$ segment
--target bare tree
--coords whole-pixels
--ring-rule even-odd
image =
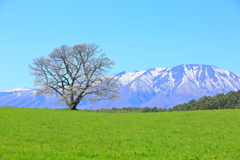
[[[110,67],[115,64],[113,61],[106,57],[106,54],[99,50],[99,46],[95,44],[81,44],[70,47],[63,45],[58,48],[55,48],[53,52],[48,55],[48,58],[42,57],[33,60],[33,64],[29,65],[31,72],[31,74],[35,76],[34,84],[42,86],[36,92],[37,95],[42,94],[51,95],[55,94],[59,96],[60,100],[64,102],[71,110],[77,109],[77,105],[84,100],[88,100],[92,103],[101,100],[113,100],[118,98],[119,94],[117,90],[118,86],[116,79],[110,77],[106,77],[107,70],[112,68]],[[98,57],[97,54],[101,54]]]

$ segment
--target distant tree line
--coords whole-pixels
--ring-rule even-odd
[[[238,91],[233,91],[229,92],[226,94],[222,93],[217,95],[213,97],[209,96],[205,96],[201,98],[198,100],[192,100],[187,103],[177,105],[172,108],[172,110],[176,111],[180,111],[199,110],[204,110],[223,109],[240,109],[240,90]]]
[[[162,108],[152,107],[154,108],[149,107],[139,108],[141,107],[131,108],[133,107],[117,108],[107,109],[103,109],[93,110],[99,112],[122,113],[126,113],[137,112],[141,113],[152,112],[158,112],[177,111],[186,111],[201,110],[205,110],[224,109],[240,109],[240,90],[238,91],[233,91],[226,93],[228,94],[220,93],[213,97],[209,96],[205,96],[197,100],[191,100],[187,103],[180,104],[168,109]]]
[[[138,107],[134,108],[130,107],[123,107],[125,108],[120,108],[104,109],[106,108],[96,110],[94,111],[101,112],[117,113],[139,113],[154,112],[165,112],[169,110],[169,109],[160,108],[154,107],[153,108],[149,107],[144,107],[142,108]]]

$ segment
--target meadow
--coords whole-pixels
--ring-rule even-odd
[[[109,113],[85,111],[77,111],[50,109],[33,109],[4,107],[0,107],[0,160],[19,159],[29,160],[40,159],[44,160],[87,159],[142,159],[157,160],[162,159],[191,160],[204,159],[208,160],[213,159],[231,159],[235,160],[240,158],[240,110],[235,109],[221,110],[193,111],[145,113]]]

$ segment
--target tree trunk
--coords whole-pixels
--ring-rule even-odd
[[[77,104],[74,104],[74,103],[70,105],[69,108],[71,110],[77,110]]]

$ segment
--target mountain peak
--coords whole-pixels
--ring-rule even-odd
[[[142,71],[141,74],[133,72],[129,72],[123,76],[128,77],[128,81],[124,81],[124,85],[122,85],[122,91],[123,99],[128,99],[134,100],[134,103],[136,103],[136,96],[141,100],[141,107],[150,106],[165,107],[167,108],[180,103],[184,103],[192,99],[197,99],[205,95],[212,96],[219,93],[226,93],[230,91],[234,91],[240,89],[240,77],[233,73],[218,68],[212,65],[190,64],[182,64],[177,66],[172,67],[160,68],[152,68],[146,71]],[[123,84],[122,79],[119,83]],[[127,103],[131,106],[127,101]]]

